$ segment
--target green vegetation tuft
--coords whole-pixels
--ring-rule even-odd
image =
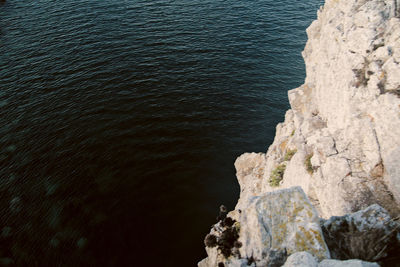
[[[295,130],[292,131],[290,136],[294,136],[295,132]]]
[[[297,149],[290,150],[290,149],[288,150],[287,151],[284,157],[284,161],[290,161],[295,153],[297,152]]]
[[[280,181],[282,181],[283,177],[286,167],[286,165],[284,164],[280,164],[272,171],[269,180],[269,184],[271,187],[275,187],[279,186]]]
[[[311,159],[313,156],[313,154],[310,154],[306,156],[305,163],[306,169],[308,173],[312,175],[314,171],[313,167],[311,163]]]

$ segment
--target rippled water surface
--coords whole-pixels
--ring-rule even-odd
[[[0,261],[7,257],[19,266],[192,266],[204,256],[203,239],[215,219],[220,203],[233,208],[239,193],[233,164],[236,157],[247,151],[265,151],[273,139],[276,123],[283,120],[284,112],[288,107],[287,90],[299,86],[304,80],[304,66],[301,55],[306,39],[305,29],[315,17],[322,0],[285,1],[259,0],[248,1],[236,0],[136,0],[24,1],[8,0],[0,4]]]

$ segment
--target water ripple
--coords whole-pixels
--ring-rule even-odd
[[[138,265],[153,266],[177,266],[193,266],[204,254],[202,240],[214,218],[218,205],[224,203],[233,208],[238,194],[238,187],[234,176],[233,161],[243,151],[264,151],[272,140],[277,122],[282,120],[288,106],[286,91],[300,85],[304,78],[304,67],[300,53],[306,41],[305,29],[311,22],[322,0],[290,2],[284,1],[184,0],[40,1],[8,1],[0,4],[0,204],[2,221],[0,228],[9,227],[14,231],[11,239],[0,240],[6,247],[2,256],[13,258],[19,266],[37,261],[40,265],[85,266],[91,265],[114,266]],[[19,202],[18,212],[10,209],[10,201]]]

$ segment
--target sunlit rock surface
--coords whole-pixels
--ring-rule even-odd
[[[299,186],[291,188],[275,191],[251,198],[244,209],[235,210],[229,213],[228,217],[234,221],[233,225],[238,231],[238,241],[240,245],[232,248],[232,253],[227,257],[221,253],[222,249],[219,245],[223,230],[220,223],[215,225],[209,234],[216,236],[218,245],[213,247],[207,247],[208,258],[198,266],[217,266],[220,262],[227,266],[240,266],[239,263],[254,264],[257,266],[281,266],[286,260],[287,256],[300,251],[307,251],[320,260],[330,257],[328,249],[324,241],[317,212],[311,204],[303,191]]]
[[[359,1],[347,1],[327,0],[325,6],[318,11],[318,19],[307,29],[308,41],[303,53],[307,74],[304,85],[289,91],[289,100],[292,108],[287,111],[284,122],[277,126],[275,139],[266,154],[243,154],[236,162],[237,175],[242,189],[238,207],[251,196],[275,190],[270,181],[271,174],[281,163],[287,167],[278,188],[300,185],[320,212],[323,217],[343,215],[377,203],[394,215],[400,214],[400,128],[400,24],[399,11],[400,1],[369,0]],[[297,151],[291,158],[284,157],[292,151]]]
[[[400,0],[327,0],[318,12],[318,19],[307,28],[308,41],[303,52],[307,74],[303,85],[288,92],[291,108],[286,113],[284,122],[277,125],[275,140],[266,153],[244,153],[236,161],[237,178],[241,188],[240,197],[234,211],[229,214],[237,224],[240,244],[229,257],[222,256],[218,247],[207,248],[208,256],[199,266],[241,266],[245,264],[260,266],[281,266],[283,259],[291,255],[298,255],[284,266],[298,266],[303,261],[310,262],[311,266],[379,266],[367,261],[380,261],[397,248],[400,239],[399,224],[390,218],[400,216]],[[337,216],[323,222],[323,230],[327,243],[321,235],[321,242],[317,242],[320,230],[317,224],[318,219],[315,208],[322,219]],[[311,256],[295,253],[307,250]],[[301,250],[298,242],[305,241],[305,246]],[[331,256],[337,260],[322,260]],[[303,193],[299,188],[303,189],[307,197],[301,197]],[[308,238],[314,230],[316,235]],[[348,260],[356,258],[364,260]],[[331,251],[326,249],[326,243]]]

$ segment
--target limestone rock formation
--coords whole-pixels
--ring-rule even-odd
[[[284,122],[277,126],[275,139],[266,154],[245,154],[239,157],[235,164],[238,179],[241,186],[241,193],[237,208],[242,207],[249,197],[282,188],[300,185],[323,217],[338,216],[362,209],[377,202],[393,215],[400,215],[400,122],[400,0],[326,0],[325,4],[318,12],[318,19],[307,29],[308,41],[303,53],[307,74],[304,85],[288,92],[291,109],[287,111]]]
[[[399,236],[400,230],[400,224],[393,221],[387,211],[378,205],[375,204],[363,210],[354,213],[339,217],[335,216],[323,222],[322,227],[325,239],[331,253],[332,258],[345,260],[346,259],[359,259],[367,261],[385,261],[390,260],[400,262],[400,240]]]
[[[345,266],[380,266],[375,261],[391,267],[400,262],[400,224],[392,219],[386,210],[377,204],[372,205],[363,210],[343,216],[334,216],[327,220],[320,219],[301,187],[292,187],[263,194],[249,199],[245,208],[232,211],[213,226],[205,241],[208,257],[199,263],[199,267],[213,267],[217,266],[236,267],[250,266],[267,267],[283,266],[287,267],[304,266],[326,267]]]
[[[337,260],[325,260],[318,264],[318,267],[378,267],[380,266],[376,263],[367,262],[359,260],[354,259],[352,260],[341,261]]]
[[[271,256],[271,251],[287,253],[289,255],[299,251],[309,251],[320,259],[329,258],[329,253],[322,236],[317,213],[299,186],[293,188],[272,192],[252,198],[245,209],[233,211],[229,214],[240,224],[239,240],[243,245],[239,250],[241,257],[248,258],[252,258],[257,264],[257,266],[263,266],[263,262]],[[265,262],[264,266],[268,266]]]
[[[306,266],[311,267],[318,267],[318,262],[315,257],[310,254],[310,253],[304,251],[302,252],[297,252],[289,256],[287,260],[283,266],[281,267],[302,267]]]
[[[288,258],[283,267],[378,267],[380,266],[376,263],[367,262],[359,260],[350,260],[344,261],[328,259],[322,261],[318,263],[317,259],[307,252],[298,252],[293,254]]]
[[[298,266],[303,262],[309,262],[313,266],[378,266],[366,261],[387,261],[393,254],[393,249],[398,249],[400,237],[398,223],[391,219],[400,216],[400,0],[327,0],[318,12],[318,19],[307,29],[308,41],[303,52],[307,76],[303,85],[288,92],[291,109],[286,112],[285,121],[277,125],[275,140],[266,153],[246,153],[237,158],[235,165],[237,177],[241,188],[240,197],[234,211],[228,214],[234,222],[234,228],[218,224],[212,229],[210,243],[216,245],[207,248],[208,258],[200,262],[198,266],[280,266],[289,255],[285,266]],[[317,217],[314,207],[322,218],[337,216],[323,222],[322,227],[325,238],[320,235],[320,228],[316,225]],[[227,240],[226,231],[231,231],[233,238]],[[311,255],[295,253],[302,251],[308,251]],[[325,244],[330,248],[332,259],[327,259],[330,253]],[[303,196],[300,186],[307,196]],[[359,258],[364,261],[348,259]]]
[[[226,266],[241,266],[239,264],[254,264],[258,266],[280,266],[284,264],[288,255],[302,251],[308,251],[320,260],[331,257],[323,237],[317,212],[309,201],[303,190],[299,187],[294,187],[289,189],[285,189],[267,193],[250,199],[245,208],[232,211],[225,220],[213,226],[212,230],[205,240],[208,258],[198,265],[201,266],[217,266],[222,263]],[[225,252],[225,243],[229,243],[229,239],[232,240],[230,247],[231,251]],[[227,233],[233,238],[227,238]],[[212,238],[216,242],[209,242]]]

